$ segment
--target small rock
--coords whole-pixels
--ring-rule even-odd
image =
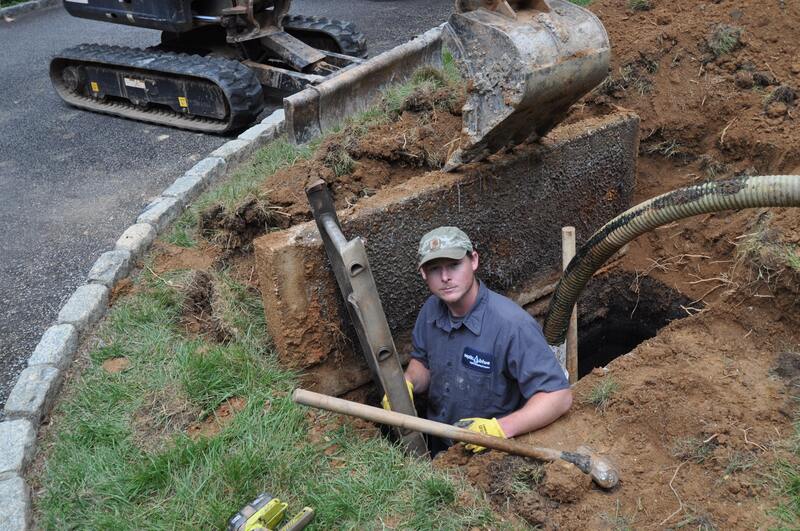
[[[671,24],[672,20],[672,19],[669,15],[663,14],[662,15],[658,15],[656,19],[656,23],[661,26],[667,25]]]
[[[769,118],[778,118],[782,117],[786,115],[788,111],[788,107],[786,103],[782,102],[772,102],[767,106],[766,113]]]
[[[791,65],[790,69],[792,73],[792,74],[796,75],[800,74],[800,63],[795,63]]]
[[[749,72],[745,71],[739,71],[735,73],[734,81],[735,85],[739,88],[744,89],[750,89],[754,86],[755,82],[753,78],[753,74]]]

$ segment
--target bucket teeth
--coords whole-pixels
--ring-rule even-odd
[[[610,47],[607,34],[601,22],[590,12],[565,0],[540,0],[535,7],[518,11],[515,18],[482,9],[452,15],[445,26],[444,41],[452,53],[463,77],[468,81],[467,100],[463,110],[463,128],[458,149],[452,154],[445,167],[448,172],[465,163],[477,161],[504,148],[542,137],[565,116],[570,106],[602,81],[607,75],[610,58]]]

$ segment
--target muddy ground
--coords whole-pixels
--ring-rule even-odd
[[[664,226],[632,242],[626,254],[604,272],[582,308],[582,320],[594,327],[611,313],[602,300],[612,287],[620,298],[613,322],[624,329],[626,316],[632,335],[669,322],[656,334],[601,369],[583,368],[587,374],[575,387],[575,405],[565,419],[522,440],[569,450],[585,444],[612,457],[621,468],[622,484],[608,493],[593,486],[586,477],[561,464],[542,465],[492,451],[475,457],[456,447],[436,460],[435,464],[464,474],[494,501],[498,509],[548,529],[698,528],[703,529],[767,528],[777,524],[773,509],[780,501],[775,482],[781,461],[797,464],[793,441],[800,368],[798,288],[800,214],[788,208],[712,214]],[[613,105],[635,109],[643,120],[636,202],[691,183],[743,174],[800,174],[800,144],[797,91],[800,87],[799,3],[779,1],[653,1],[601,0],[590,5],[609,31],[614,52],[612,76],[572,111],[571,121],[605,112]],[[387,123],[376,126],[352,125],[325,141],[312,159],[280,172],[266,184],[263,197],[247,199],[237,210],[211,209],[202,215],[201,230],[226,233],[227,250],[206,242],[197,251],[163,247],[155,271],[186,267],[203,271],[231,267],[232,275],[256,290],[249,242],[258,234],[310,219],[303,191],[308,182],[321,176],[331,183],[338,207],[346,207],[379,189],[441,167],[460,129],[459,94],[417,94]],[[213,284],[201,272],[197,277],[194,307],[187,308],[186,326],[196,333],[225,339],[213,317]]]

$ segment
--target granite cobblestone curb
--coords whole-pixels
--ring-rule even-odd
[[[104,252],[94,263],[87,276],[87,283],[77,288],[61,309],[54,325],[45,331],[8,397],[3,412],[5,420],[0,423],[0,530],[25,531],[32,528],[30,490],[23,476],[36,451],[36,433],[41,422],[49,413],[68,368],[79,346],[79,342],[106,313],[111,291],[118,283],[129,275],[135,263],[149,249],[158,233],[163,232],[180,214],[202,192],[285,130],[284,111],[278,110],[256,125],[222,146],[184,173],[141,213],[134,224],[127,228],[116,242],[114,249]],[[57,0],[38,0],[11,7],[39,4],[55,5]],[[1,14],[12,8],[3,8]]]
[[[5,18],[14,18],[24,14],[55,6],[62,4],[60,0],[29,0],[31,1],[24,2],[6,7],[0,9],[0,17]]]

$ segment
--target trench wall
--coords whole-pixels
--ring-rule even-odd
[[[630,206],[635,181],[639,118],[632,113],[622,111],[600,118],[593,118],[557,128],[542,142],[451,174],[432,172],[390,189],[385,189],[338,214],[347,238],[361,237],[365,240],[370,263],[398,350],[407,354],[409,335],[417,314],[429,292],[415,269],[417,242],[424,232],[441,225],[457,225],[470,235],[481,257],[479,276],[490,288],[515,298],[553,280],[561,266],[561,226],[575,225],[579,245],[600,226]],[[309,222],[263,236],[255,241],[256,263],[268,326],[282,363],[305,370],[307,386],[328,394],[341,394],[369,382],[370,374],[359,350],[314,222]]]

